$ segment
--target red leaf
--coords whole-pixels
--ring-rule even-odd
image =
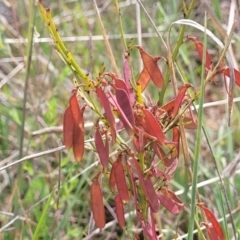
[[[171,115],[175,105],[175,99],[174,99],[170,101],[161,107],[161,109],[162,109],[168,113],[168,115]]]
[[[175,194],[175,193],[170,190],[169,190],[162,186],[161,193],[157,194],[157,195],[159,199],[161,204],[170,212],[175,215],[178,215],[181,210],[183,210],[184,206],[184,205],[181,201]]]
[[[174,108],[171,114],[172,117],[174,118],[177,114],[184,98],[185,96],[185,94],[188,88],[192,86],[190,83],[187,83],[185,84],[180,88],[177,96],[175,100]]]
[[[151,203],[151,201],[152,201],[147,188],[144,177],[138,162],[137,161],[134,156],[132,156],[133,166],[134,164],[137,174],[140,184],[141,185],[146,198],[149,203]],[[150,190],[150,191],[152,195],[152,190]]]
[[[202,222],[201,225],[204,225],[206,227],[208,235],[209,235],[210,240],[215,240],[219,239],[217,234],[215,230],[211,224],[206,223]]]
[[[129,135],[132,136],[134,132],[133,129],[133,127],[126,116],[125,115],[123,111],[119,105],[117,101],[111,92],[110,90],[109,93],[111,100],[109,99],[113,105],[117,108],[118,112],[119,112],[120,118],[124,126],[124,127]]]
[[[128,201],[130,199],[130,195],[129,194],[127,185],[124,170],[124,168],[120,159],[119,159],[121,155],[119,155],[118,159],[113,163],[112,167],[114,171],[114,175],[117,187],[117,189],[122,200],[124,201]]]
[[[158,240],[158,238],[156,232],[155,222],[154,217],[153,211],[150,209],[150,214],[152,229],[153,236],[154,238],[152,239],[156,238],[154,239]]]
[[[128,91],[131,104],[131,105],[133,104],[135,99],[134,94],[133,88],[131,84],[131,72],[129,64],[128,59],[125,59],[124,61],[123,68],[124,78]]]
[[[172,162],[170,166],[166,168],[165,173],[166,171],[166,175],[170,175],[174,173],[178,165],[178,158],[174,158],[176,159],[172,160]]]
[[[188,36],[188,39],[193,41],[194,42],[197,49],[199,55],[201,59],[202,61],[203,59],[203,53],[204,47],[202,42],[196,40],[196,37],[190,36]],[[211,57],[207,50],[206,51],[206,58],[205,67],[207,70],[211,70],[212,66],[212,62]]]
[[[161,58],[159,57],[155,58],[150,55],[147,53],[145,51],[142,47],[138,46],[136,47],[139,49],[144,66],[146,69],[152,80],[157,87],[161,88],[163,84],[164,80],[163,76],[158,66],[157,61]]]
[[[124,90],[127,94],[128,98],[129,96],[129,94],[127,86],[124,80],[114,77],[115,85],[118,89],[120,89]]]
[[[144,137],[142,131],[136,131],[134,135],[133,140],[133,142],[137,151],[138,152],[142,151],[144,145],[143,141],[144,143]],[[140,129],[139,128],[135,127],[136,130]]]
[[[154,153],[159,157],[157,158],[162,159],[163,156],[162,155],[161,149],[158,143],[159,142],[154,142],[153,145]]]
[[[144,180],[146,188],[148,192],[148,195],[150,200],[149,205],[152,211],[156,213],[159,211],[160,207],[159,201],[155,190],[150,176],[146,176],[148,177]]]
[[[148,75],[148,70],[147,72],[146,68],[143,68],[143,69],[137,79],[137,83],[141,86],[142,93],[144,91],[147,86],[148,82],[149,84],[150,78],[151,80],[149,73]]]
[[[235,81],[238,86],[240,86],[240,72],[238,70],[234,69]],[[223,74],[227,76],[228,77],[230,77],[230,70],[228,67],[223,70]]]
[[[177,153],[175,145],[171,143],[166,143],[163,145],[165,149],[168,148],[168,152],[166,153],[164,152],[158,142],[154,142],[153,144],[153,148],[155,153],[158,157],[158,158],[162,160],[163,164],[167,167],[171,167],[173,163],[176,159]],[[171,153],[171,157],[170,158],[166,156],[170,153]]]
[[[96,91],[97,95],[101,102],[103,106],[106,116],[107,119],[110,126],[110,129],[112,137],[112,142],[114,145],[116,138],[116,126],[114,116],[112,111],[110,105],[109,101],[103,90],[101,88],[97,88]]]
[[[107,168],[109,157],[109,149],[107,137],[106,135],[105,146],[103,140],[99,131],[99,130],[98,126],[95,133],[95,144],[97,151],[98,152],[100,161],[105,171]]]
[[[150,135],[155,136],[160,144],[164,144],[165,140],[166,140],[165,136],[161,127],[157,121],[152,113],[147,109],[143,109],[143,112],[145,116],[143,119],[142,123],[143,127]]]
[[[90,188],[91,200],[91,206],[93,214],[93,217],[98,228],[103,229],[105,225],[106,221],[105,216],[105,211],[103,201],[102,193],[98,180],[98,178],[95,178]]]
[[[221,226],[212,212],[207,208],[202,205],[204,204],[197,204],[198,206],[202,208],[206,215],[208,220],[212,223],[213,227],[215,230],[218,236],[221,240],[224,240],[225,239],[223,230],[222,230]]]
[[[71,110],[69,105],[65,111],[63,121],[63,142],[65,146],[68,150],[72,147],[73,138],[73,134],[74,122]]]
[[[197,123],[194,121],[193,121],[192,117],[184,116],[183,120],[182,121],[183,126],[184,124],[184,128],[189,129],[197,129]]]
[[[115,197],[115,201],[116,213],[119,225],[123,228],[124,228],[125,224],[125,219],[124,212],[123,203],[121,198],[120,195],[118,195]]]
[[[132,108],[129,98],[125,90],[120,88],[116,87],[116,98],[119,105],[125,116],[131,124],[131,126],[133,126],[134,128],[135,123]]]
[[[153,227],[147,222],[144,222],[142,219],[141,223],[144,235],[146,236],[148,240],[157,240],[158,238],[156,236],[156,232],[153,231]]]

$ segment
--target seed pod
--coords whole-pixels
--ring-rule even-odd
[[[71,110],[69,105],[65,111],[63,121],[63,142],[65,146],[68,150],[71,149],[73,142],[73,134],[74,122]]]
[[[149,205],[152,211],[156,213],[159,211],[160,207],[159,201],[155,190],[150,176],[146,176],[148,177],[144,180],[146,188],[147,188],[148,193],[150,202],[149,201]]]
[[[123,89],[116,87],[116,97],[118,104],[120,107],[125,116],[131,124],[131,126],[135,127],[134,126],[135,124],[134,115],[133,117],[133,112],[129,97],[126,91]]]
[[[109,151],[107,135],[106,137],[105,146],[103,140],[99,131],[99,128],[97,128],[95,134],[95,144],[99,157],[101,163],[104,169],[104,172],[107,168],[109,157]]]
[[[84,132],[82,128],[79,125],[75,123],[74,125],[73,134],[73,151],[75,159],[78,163],[81,160],[84,153]]]
[[[125,221],[124,212],[123,203],[121,198],[120,195],[118,195],[115,197],[115,201],[116,213],[119,225],[123,228],[125,227]]]
[[[112,142],[114,145],[116,138],[116,126],[114,116],[112,111],[110,105],[109,101],[106,95],[102,89],[101,88],[97,88],[96,91],[97,95],[101,102],[103,106],[106,116],[107,119],[110,127],[110,129],[112,136]]]
[[[116,160],[113,164],[112,168],[114,169],[114,174],[117,187],[117,189],[122,200],[124,201],[128,201],[130,198],[127,185],[125,176],[124,172],[124,168],[121,162],[121,160]]]
[[[106,221],[105,216],[105,211],[103,201],[102,193],[98,180],[98,178],[95,178],[90,188],[91,200],[91,206],[93,214],[93,217],[98,228],[103,229],[105,225]]]
[[[77,99],[76,93],[74,92],[72,96],[70,98],[69,103],[72,113],[73,118],[76,123],[78,122],[81,114],[80,111],[79,105]]]

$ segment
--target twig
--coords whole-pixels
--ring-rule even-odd
[[[142,0],[137,0],[137,1],[140,5],[147,16],[153,27],[161,41],[167,52],[168,47],[167,46],[167,45],[159,32],[151,17],[149,14],[141,1]]]
[[[117,75],[118,75],[118,67],[117,67],[113,53],[108,39],[107,36],[103,23],[101,17],[96,1],[97,0],[93,0],[94,5],[97,15],[98,20],[100,25],[101,30],[104,40],[104,41],[108,54],[109,55],[112,66],[112,67]]]
[[[5,85],[8,81],[10,79],[14,77],[17,73],[23,69],[25,65],[24,63],[21,63],[19,64],[6,76],[1,80],[0,85],[0,90],[4,84]]]
[[[45,151],[30,155],[27,156],[13,162],[5,166],[0,168],[0,171],[4,171],[3,170],[13,166],[15,165],[23,162],[30,159],[36,158],[49,154],[56,152],[61,151],[66,148],[64,147],[66,146],[62,146],[49,150]]]

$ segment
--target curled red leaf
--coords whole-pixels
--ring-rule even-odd
[[[124,80],[114,77],[115,85],[118,89],[121,89],[124,90],[127,94],[129,98],[129,92],[126,84]]]
[[[179,90],[177,97],[176,96],[174,107],[172,112],[171,115],[174,118],[176,116],[182,103],[185,96],[186,92],[189,87],[191,87],[193,86],[189,83],[187,83],[183,85]]]
[[[166,139],[165,134],[163,132],[162,128],[155,118],[153,114],[147,109],[143,109],[144,117],[141,122],[143,127],[147,132],[148,133],[153,136],[157,138],[157,139],[160,144],[164,144],[164,143]]]
[[[161,109],[167,112],[169,116],[170,115],[171,115],[175,105],[175,99],[174,99],[170,101],[161,107]]]
[[[203,59],[203,53],[204,47],[202,42],[196,40],[196,37],[190,36],[188,36],[188,39],[194,42],[195,45],[199,55],[201,59],[202,61]],[[212,62],[211,57],[207,50],[206,51],[206,58],[205,67],[208,71],[211,70],[212,66]]]
[[[218,236],[215,230],[212,225],[212,224],[207,223],[203,222],[200,224],[203,225],[206,227],[208,235],[209,235],[210,240],[219,240]]]
[[[238,70],[234,69],[235,81],[238,86],[240,86],[240,72]],[[228,67],[222,70],[223,74],[227,76],[228,77],[230,77],[230,70]]]
[[[197,125],[196,120],[193,120],[192,117],[184,116],[181,123],[184,125],[184,128],[189,129],[197,129]]]
[[[158,193],[157,195],[159,199],[161,204],[170,212],[175,215],[178,215],[180,211],[184,209],[184,205],[181,201],[175,194],[175,193],[170,190],[165,188],[166,187],[162,187],[161,189],[161,193]]]
[[[201,208],[202,208],[206,215],[208,220],[210,221],[219,238],[222,240],[224,240],[225,239],[223,230],[222,230],[221,226],[216,218],[212,212],[202,204],[196,204]]]
[[[156,86],[160,88],[163,86],[164,79],[159,67],[158,66],[157,61],[161,58],[159,57],[153,58],[155,57],[153,57],[147,53],[146,52],[142,47],[138,46],[136,47],[139,49],[144,66],[146,69],[150,77]]]

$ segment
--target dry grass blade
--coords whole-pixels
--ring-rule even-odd
[[[111,61],[112,67],[116,74],[119,75],[118,71],[118,67],[117,67],[116,63],[112,50],[111,46],[107,37],[106,31],[103,24],[100,13],[98,9],[98,7],[96,1],[97,0],[93,0],[94,5],[96,12],[99,24],[100,24],[101,30],[104,40],[105,45],[109,56]]]

